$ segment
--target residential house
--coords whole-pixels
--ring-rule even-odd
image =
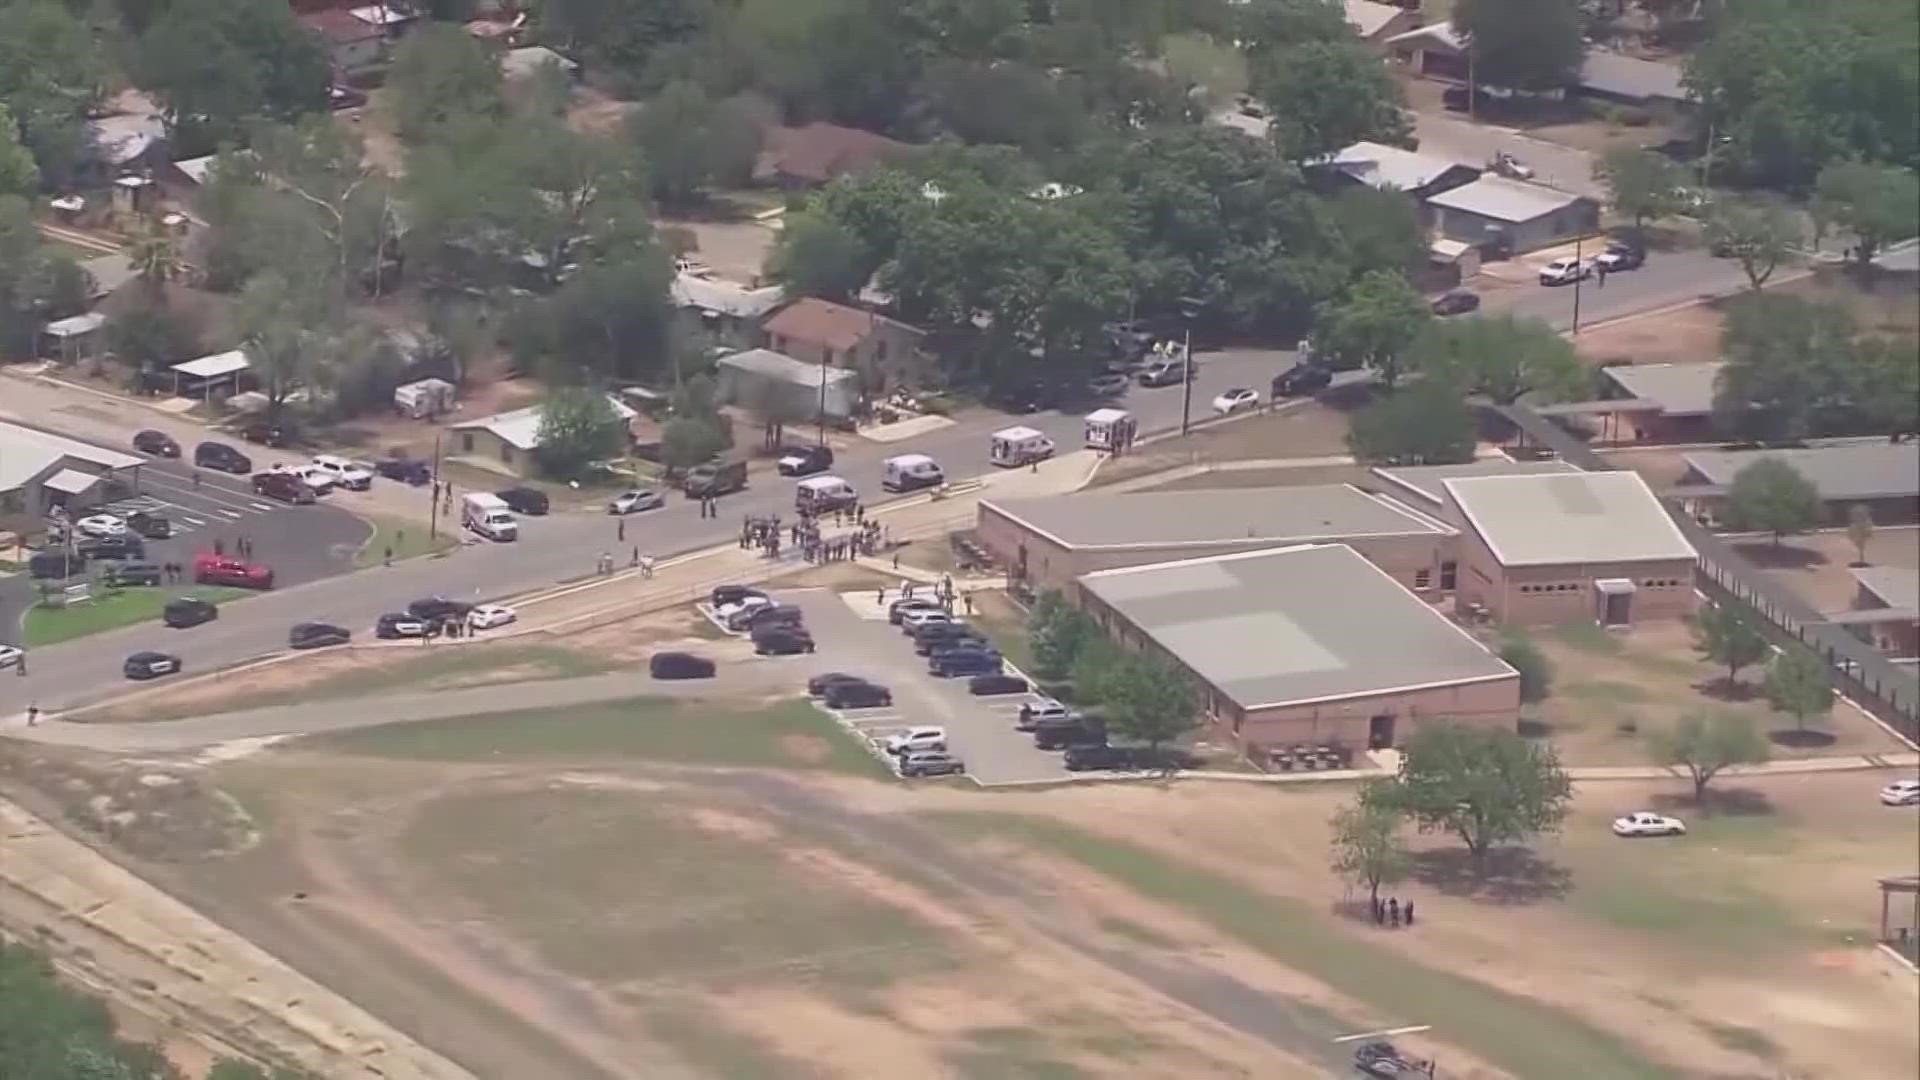
[[[748,349],[760,340],[762,320],[784,301],[784,291],[779,285],[746,285],[714,276],[709,272],[683,269],[677,272],[670,286],[670,298],[683,327],[710,348]]]
[[[816,298],[805,298],[783,308],[766,321],[764,328],[767,348],[808,364],[843,367],[860,372],[867,397],[882,396],[892,386],[916,381],[925,362],[920,350],[925,331],[886,316]]]
[[[1401,191],[1418,201],[1468,184],[1481,177],[1482,169],[1437,155],[1422,153],[1388,145],[1363,141],[1347,147],[1316,164],[1316,170],[1330,173],[1352,183],[1363,184],[1377,189]]]
[[[1600,206],[1594,199],[1541,185],[1484,174],[1472,182],[1428,198],[1436,232],[1443,238],[1471,244],[1492,255],[1517,255],[1559,244],[1599,229]]]
[[[1377,46],[1420,25],[1421,16],[1418,10],[1372,0],[1343,0],[1346,19],[1363,42]]]
[[[71,513],[96,506],[107,497],[109,486],[135,484],[143,458],[0,420],[0,530],[22,536],[39,531],[46,514],[57,505]]]
[[[763,147],[754,171],[755,180],[790,188],[818,187],[842,175],[858,175],[911,154],[913,147],[870,131],[822,122],[815,122],[800,126],[769,126],[764,133]]]
[[[540,431],[544,406],[536,405],[449,425],[454,438],[452,454],[477,466],[514,476],[530,476],[537,471],[536,452],[541,443]],[[607,399],[624,432],[630,435],[632,422],[640,414],[616,397],[609,395]]]
[[[1649,108],[1676,109],[1690,105],[1690,97],[1682,83],[1682,69],[1677,65],[1648,61],[1600,49],[1589,49],[1579,77],[1565,91],[1607,101]],[[1460,83],[1468,82],[1470,70],[1467,44],[1450,23],[1442,21],[1388,36],[1384,42],[1391,55],[1424,77]]]

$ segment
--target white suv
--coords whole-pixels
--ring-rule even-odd
[[[895,755],[932,751],[944,751],[946,747],[944,728],[935,726],[929,727],[913,727],[889,737],[885,745],[888,752]]]
[[[1021,705],[1016,723],[1016,729],[1022,731],[1033,731],[1044,722],[1051,723],[1066,722],[1072,715],[1071,711],[1059,701],[1049,698],[1038,698]]]
[[[1558,285],[1571,283],[1589,277],[1592,272],[1592,262],[1570,257],[1563,257],[1552,261],[1544,266],[1539,273],[1539,280],[1542,285]]]
[[[315,455],[312,461],[312,467],[332,478],[339,486],[352,490],[367,490],[373,481],[373,472],[349,460],[333,455]]]

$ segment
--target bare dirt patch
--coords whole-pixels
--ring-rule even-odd
[[[1842,530],[1784,538],[1777,548],[1769,539],[1738,543],[1737,548],[1769,577],[1787,587],[1819,611],[1830,613],[1851,609],[1859,587],[1850,570],[1859,553]],[[1920,529],[1909,527],[1877,527],[1866,548],[1867,564],[1912,569],[1920,566]]]
[[[256,825],[246,810],[220,789],[207,783],[201,770],[178,762],[129,760],[62,747],[0,740],[0,787],[10,797],[48,817],[61,821],[95,841],[108,844],[139,859],[173,862],[212,858],[245,850],[259,840]]]
[[[1612,322],[1598,327],[1585,329],[1572,339],[1576,353],[1584,360],[1595,367],[1615,363],[1643,364],[1704,362],[1719,359],[1724,316],[1716,305],[1697,304],[1650,315]]]

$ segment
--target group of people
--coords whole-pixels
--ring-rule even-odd
[[[161,564],[161,571],[164,583],[170,585],[183,582],[186,578],[186,569],[183,564],[169,561]]]
[[[1400,927],[1404,918],[1404,924],[1410,927],[1414,922],[1414,904],[1410,900],[1403,905],[1395,896],[1382,900],[1376,897],[1372,902],[1372,914],[1376,925]]]
[[[759,548],[768,558],[777,557],[780,551],[782,534],[780,517],[776,514],[762,517],[750,516],[744,518],[738,544],[744,550]]]
[[[642,554],[638,546],[634,546],[631,551],[629,568],[638,569],[645,580],[653,577],[655,562],[654,556]],[[611,552],[603,551],[599,556],[596,563],[596,572],[599,576],[608,577],[614,573],[616,562],[615,556]]]

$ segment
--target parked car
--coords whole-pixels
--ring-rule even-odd
[[[17,666],[25,651],[16,646],[5,644],[0,644],[0,671]]]
[[[841,672],[830,672],[810,677],[807,683],[808,696],[817,697],[823,696],[831,685],[842,683],[864,683],[868,681],[863,677]]]
[[[145,559],[144,541],[136,535],[123,535],[118,537],[89,538],[81,540],[75,547],[78,552],[89,559],[102,560],[112,560]]]
[[[103,583],[109,587],[158,586],[163,583],[164,575],[161,567],[153,563],[141,562],[108,563],[102,575]]]
[[[825,445],[808,446],[785,448],[777,460],[776,466],[779,476],[802,477],[826,471],[833,466],[835,458],[832,449]]]
[[[204,599],[189,597],[178,597],[167,602],[163,607],[162,618],[164,625],[175,628],[187,628],[218,619],[218,610],[215,604]]]
[[[746,462],[726,462],[714,461],[695,466],[688,472],[682,483],[682,490],[690,498],[714,497],[746,489],[748,479]]]
[[[964,761],[946,751],[921,751],[904,754],[898,771],[902,777],[918,777],[962,774],[965,770]]]
[[[888,737],[884,745],[888,753],[898,755],[915,752],[946,750],[946,733],[942,726],[915,726]]]
[[[274,572],[269,566],[249,562],[229,556],[201,553],[195,556],[193,568],[196,583],[259,589],[272,589],[274,581]]]
[[[1070,771],[1125,770],[1137,768],[1136,753],[1128,748],[1099,745],[1068,746],[1063,757],[1063,766]]]
[[[1020,731],[1032,731],[1047,721],[1063,723],[1072,721],[1077,715],[1064,704],[1054,699],[1045,697],[1022,703],[1017,714],[1015,728]]]
[[[1542,285],[1551,286],[1568,284],[1590,277],[1593,271],[1593,262],[1572,257],[1562,257],[1548,263],[1539,271],[1539,280]]]
[[[766,594],[757,588],[741,585],[719,585],[710,590],[709,605],[716,609],[738,603],[748,597],[758,597],[766,600]]]
[[[1880,800],[1884,805],[1893,806],[1920,805],[1920,780],[1910,779],[1892,782],[1879,791]]]
[[[253,472],[253,462],[247,455],[228,445],[209,441],[197,445],[194,454],[194,462],[196,466],[227,472],[236,475],[244,475]]]
[[[179,672],[182,666],[179,657],[155,651],[140,651],[128,656],[123,664],[123,674],[126,678],[134,680],[148,680]]]
[[[315,491],[299,476],[283,472],[256,473],[251,480],[254,493],[293,505],[309,505],[316,501]]]
[[[386,613],[379,616],[375,625],[375,637],[385,640],[426,637],[435,624],[434,621],[405,613]]]
[[[778,627],[793,629],[802,629],[804,622],[804,613],[797,606],[773,603],[756,607],[746,618],[746,627],[755,632]]]
[[[997,674],[977,676],[969,679],[968,692],[975,696],[995,696],[1026,693],[1032,688],[1025,679],[1013,675]]]
[[[182,451],[180,444],[170,436],[157,430],[148,429],[137,432],[133,437],[132,444],[137,451],[165,458],[180,458]]]
[[[1088,390],[1096,396],[1109,397],[1124,393],[1130,385],[1131,380],[1125,372],[1111,371],[1104,371],[1091,376],[1088,382]]]
[[[771,599],[763,596],[743,598],[738,604],[724,605],[715,612],[721,622],[727,629],[735,631],[747,629],[755,612],[762,608],[771,607],[774,603]]]
[[[1034,733],[1035,747],[1044,751],[1063,750],[1077,747],[1104,746],[1108,740],[1105,725],[1095,721],[1084,721],[1077,723],[1051,725],[1040,728]]]
[[[1499,175],[1518,180],[1531,180],[1536,172],[1509,152],[1497,152],[1488,163],[1488,169]]]
[[[480,604],[472,608],[467,617],[467,624],[474,629],[489,629],[510,624],[517,620],[517,612],[512,607],[498,604]]]
[[[1595,258],[1595,265],[1610,272],[1618,272],[1636,269],[1644,264],[1647,255],[1644,249],[1636,245],[1618,241],[1609,242],[1604,251]]]
[[[374,478],[373,472],[357,463],[335,455],[322,454],[313,456],[311,469],[327,475],[333,483],[348,490],[363,491],[369,489]]]
[[[325,470],[309,464],[275,463],[269,467],[268,473],[295,476],[301,480],[318,495],[330,492],[336,485],[336,479]]]
[[[903,599],[890,602],[888,609],[889,622],[893,625],[902,625],[905,616],[912,611],[937,611],[944,614],[944,608],[934,601],[922,598]]]
[[[752,638],[755,654],[760,655],[794,655],[803,653],[810,654],[815,651],[815,643],[810,634],[801,629],[785,627],[775,627],[755,632]]]
[[[131,513],[126,519],[127,527],[140,536],[149,539],[166,539],[173,533],[170,519],[158,513],[143,510]]]
[[[437,622],[464,620],[474,610],[475,604],[449,599],[443,596],[434,596],[416,600],[407,605],[407,613],[416,618]]]
[[[1003,658],[996,652],[980,650],[952,650],[935,655],[929,658],[929,673],[943,678],[997,674],[1003,672]]]
[[[543,492],[528,487],[513,487],[493,493],[504,502],[512,512],[532,516],[542,516],[549,513],[550,505],[549,497]]]
[[[1277,399],[1312,395],[1330,385],[1332,374],[1331,370],[1303,359],[1274,377],[1270,386],[1272,396]]]
[[[127,527],[125,520],[116,515],[102,513],[81,518],[74,523],[74,529],[83,536],[99,538],[122,537],[126,535]]]
[[[910,609],[902,614],[900,624],[905,631],[910,634],[917,628],[933,623],[951,622],[953,617],[937,605],[928,607]]]
[[[1678,819],[1646,811],[1637,811],[1615,819],[1612,824],[1612,832],[1619,837],[1639,837],[1684,835],[1686,831],[1684,823]]]
[[[942,651],[950,651],[956,648],[988,648],[992,643],[979,631],[971,627],[951,623],[943,624],[931,624],[925,628],[929,632],[915,636],[915,651],[918,655],[929,656]]]
[[[432,481],[433,471],[428,462],[397,456],[391,456],[375,460],[374,470],[379,476],[416,486],[423,486]]]
[[[264,419],[255,419],[244,424],[237,433],[246,441],[274,448],[285,448],[288,444],[287,434],[284,429]]]
[[[656,491],[648,489],[631,489],[617,496],[608,503],[607,512],[613,515],[624,515],[658,508],[664,505],[664,498]]]
[[[826,686],[822,695],[823,702],[828,708],[839,709],[872,708],[891,706],[893,697],[887,687],[861,680],[857,681],[835,682]]]
[[[1184,368],[1188,380],[1196,379],[1198,365],[1184,363],[1177,359],[1161,359],[1150,363],[1138,372],[1136,378],[1141,387],[1161,387],[1180,384]]]
[[[1443,317],[1465,314],[1475,311],[1482,305],[1480,295],[1467,290],[1459,289],[1445,293],[1431,302],[1430,309],[1433,315]]]
[[[1260,404],[1260,398],[1257,391],[1247,388],[1231,388],[1216,396],[1211,403],[1215,414],[1228,415],[1244,411],[1257,410]]]
[[[77,551],[39,551],[29,557],[28,564],[30,577],[36,579],[62,579],[83,574],[89,561],[85,554]]]
[[[649,662],[649,671],[652,678],[664,680],[701,679],[714,677],[717,667],[712,660],[684,652],[664,652],[651,655]]]
[[[351,634],[347,629],[326,623],[306,622],[295,624],[289,631],[289,647],[298,650],[312,649],[344,644],[350,642]]]

